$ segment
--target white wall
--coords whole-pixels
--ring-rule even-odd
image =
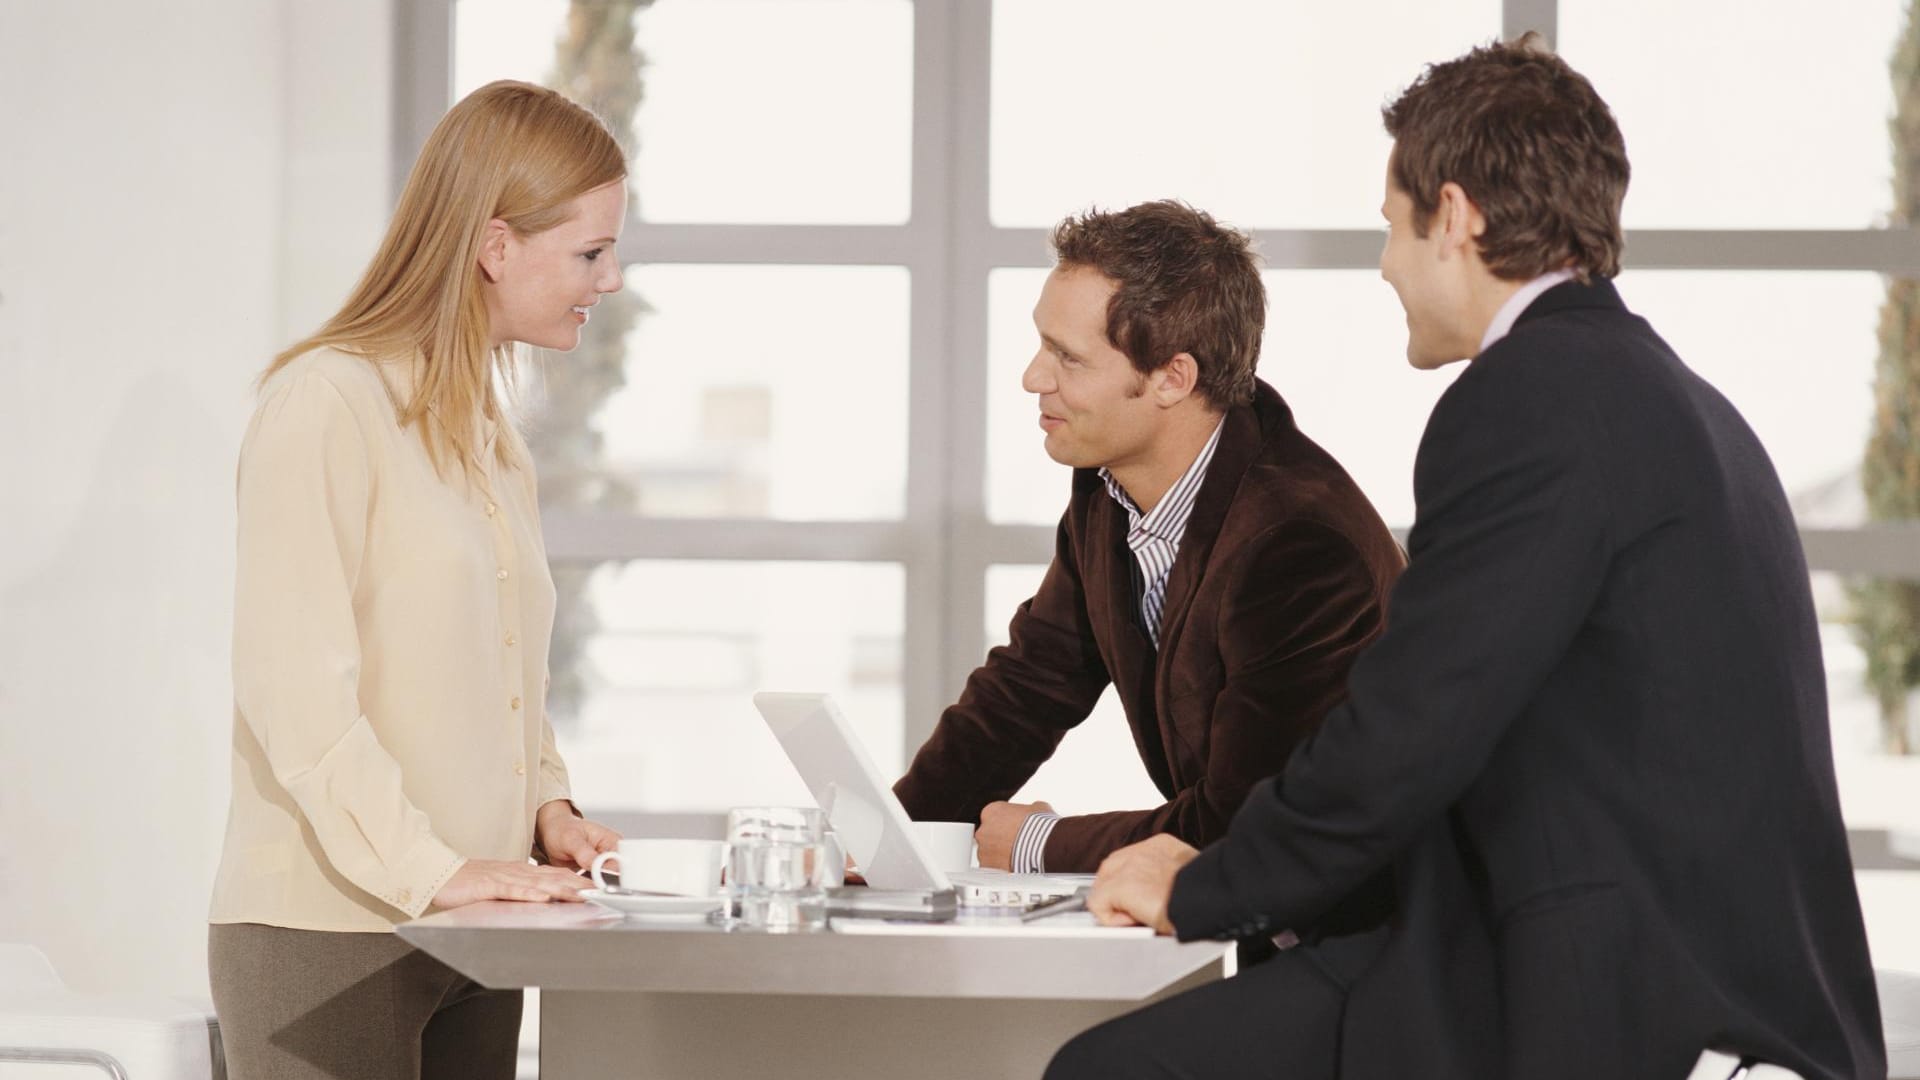
[[[226,808],[234,453],[250,409],[249,382],[274,351],[329,312],[369,254],[388,210],[390,0],[212,0],[159,4],[136,0],[59,4],[0,0],[0,855],[0,940],[39,944],[77,988],[205,994],[205,910]]]

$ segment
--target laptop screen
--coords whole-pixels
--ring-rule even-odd
[[[872,888],[893,890],[947,890],[953,886],[913,835],[905,810],[832,699],[823,693],[755,693],[753,702],[832,825],[841,842]]]

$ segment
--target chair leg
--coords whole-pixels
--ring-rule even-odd
[[[112,1056],[100,1051],[77,1049],[61,1049],[0,1046],[0,1062],[89,1065],[99,1068],[113,1080],[128,1080],[128,1074],[119,1062]]]

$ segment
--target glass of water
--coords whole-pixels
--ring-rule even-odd
[[[816,808],[784,807],[743,807],[729,812],[728,836],[727,887],[733,924],[744,929],[771,932],[805,932],[827,928],[826,888],[835,875],[824,812]]]

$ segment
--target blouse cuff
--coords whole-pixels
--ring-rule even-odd
[[[395,866],[389,890],[379,896],[381,900],[403,911],[410,919],[419,917],[429,907],[437,893],[467,860],[436,837],[428,836],[423,838],[401,863]]]

